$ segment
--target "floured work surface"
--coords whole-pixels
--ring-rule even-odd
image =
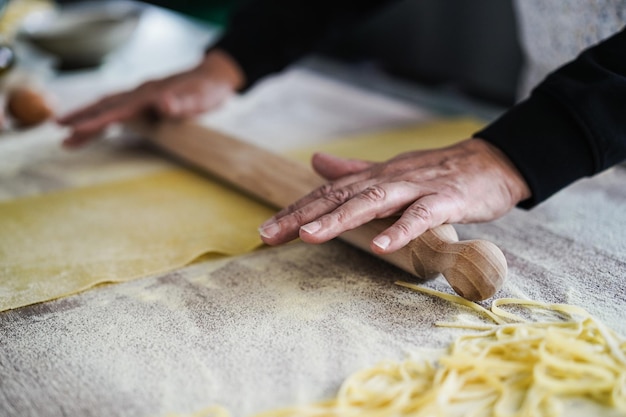
[[[101,287],[70,297],[0,313],[0,415],[25,416],[35,415],[164,416],[170,413],[189,413],[220,403],[238,417],[273,408],[320,400],[334,395],[341,381],[354,372],[385,359],[401,360],[409,350],[429,354],[443,347],[465,331],[433,327],[435,321],[452,321],[472,313],[431,297],[394,286],[393,281],[413,279],[409,275],[341,243],[335,242],[318,246],[296,244],[261,251],[240,257],[201,262],[172,272],[125,283]],[[620,166],[592,180],[581,181],[530,213],[517,210],[493,223],[456,227],[462,238],[483,238],[495,242],[504,252],[509,262],[509,280],[496,297],[515,297],[580,305],[622,334],[626,334],[623,313],[626,309],[626,240],[619,226],[626,224],[625,169]],[[15,177],[32,191],[16,193],[24,197],[41,191],[66,189],[66,177],[45,175],[46,157],[36,167],[15,167]],[[166,168],[148,152],[134,150],[147,161],[138,172],[109,169],[116,181],[127,181],[134,177],[165,174]],[[58,155],[60,161],[87,167],[91,150],[81,156]],[[424,284],[445,291],[450,291],[443,278]],[[577,405],[581,415],[613,415],[605,410],[585,411]],[[98,175],[90,183],[105,184],[110,181]],[[107,171],[111,161],[105,158],[98,168]],[[7,194],[11,194],[10,185],[2,184]]]
[[[386,359],[402,360],[408,352],[431,355],[465,330],[434,328],[434,322],[473,317],[473,313],[440,300],[393,285],[393,281],[412,277],[339,241],[319,246],[296,244],[264,250],[232,259],[199,263],[170,274],[95,289],[76,296],[2,313],[0,320],[2,330],[1,371],[4,376],[0,396],[0,413],[10,415],[166,416],[170,413],[189,413],[220,403],[236,416],[245,416],[264,410],[325,399],[334,395],[341,382],[350,374]],[[522,256],[511,261],[511,280],[497,296],[524,296],[550,301],[570,301],[587,307],[624,333],[620,311],[624,311],[623,283],[605,271],[592,271],[582,262],[569,267],[565,276],[562,267],[545,259],[557,256],[562,244],[534,263],[522,258],[537,250],[545,250],[547,246],[517,252]],[[591,251],[597,263],[614,267],[612,272],[625,273],[624,264],[600,249]],[[508,239],[511,245],[522,244],[529,236],[528,227],[538,230],[530,223]],[[569,241],[565,244],[576,253],[590,252],[586,245]],[[577,277],[591,276],[605,288],[590,284],[578,285]],[[605,410],[587,410],[578,415],[615,416]],[[565,240],[544,230],[542,237],[554,244]],[[426,284],[440,290],[449,290],[446,283],[439,279]],[[502,232],[502,224],[484,230],[486,236]]]
[[[95,288],[76,296],[0,313],[0,415],[166,416],[170,413],[190,413],[220,403],[238,417],[270,409],[321,400],[333,396],[342,380],[354,372],[385,359],[402,360],[410,350],[430,354],[466,331],[433,327],[435,322],[471,317],[473,313],[436,299],[395,286],[392,282],[413,277],[341,243],[333,242],[319,246],[296,244],[265,250],[237,258],[202,262],[174,272],[125,283]],[[625,168],[619,166],[591,180],[581,181],[529,213],[518,209],[496,222],[456,227],[462,238],[484,238],[497,243],[509,261],[509,279],[497,297],[515,297],[580,305],[624,336],[626,303],[626,240],[620,226],[626,224]],[[578,403],[568,415],[616,416],[608,410],[589,410]],[[451,292],[442,278],[424,285]]]

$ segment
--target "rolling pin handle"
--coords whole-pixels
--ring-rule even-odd
[[[459,240],[454,227],[447,225],[443,225],[427,231],[416,239],[413,244],[409,244],[411,264],[415,272],[418,276],[428,280],[435,278],[445,270],[453,267],[454,262],[445,252],[445,247]]]
[[[459,241],[455,229],[450,225],[443,225],[426,232],[416,239],[409,246],[411,262],[415,274],[425,279],[431,279],[441,273],[457,294],[471,301],[479,301],[492,297],[502,286],[507,273],[507,266],[506,259],[500,249],[491,242],[480,240]]]
[[[490,242],[482,240],[459,241],[456,231],[452,225],[444,224],[427,231],[399,250],[388,254],[378,254],[377,256],[414,275],[425,280],[432,279],[442,274],[457,294],[471,301],[478,301],[492,297],[502,286],[507,274],[507,264],[504,256],[498,247]],[[393,224],[393,218],[375,220],[341,235],[342,239],[368,252],[373,253],[369,244],[374,237]]]

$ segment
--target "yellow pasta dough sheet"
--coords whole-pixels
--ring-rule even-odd
[[[299,161],[308,162],[311,156],[315,152],[321,151],[341,157],[362,159],[373,161],[381,161],[389,159],[401,153],[416,150],[421,150],[445,147],[469,138],[474,133],[484,127],[485,123],[474,118],[466,117],[455,117],[423,122],[415,125],[358,135],[308,148],[296,149],[288,154]]]
[[[170,169],[136,178],[68,190],[0,203],[0,311],[45,301],[76,293],[101,283],[118,282],[174,270],[207,253],[234,255],[243,253],[262,245],[256,228],[274,211],[237,192],[184,169]],[[293,158],[308,161],[312,153],[319,150],[341,156],[374,160],[383,160],[405,151],[446,146],[468,137],[482,126],[481,122],[469,118],[438,119],[415,125],[338,140],[290,154]]]
[[[257,227],[274,211],[231,189],[186,170],[173,169],[154,174],[107,184],[68,190],[0,203],[0,311],[49,300],[81,291],[100,283],[122,281],[168,271],[185,265],[207,252],[231,255],[243,253],[261,245]]]

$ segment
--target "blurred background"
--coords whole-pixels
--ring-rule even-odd
[[[506,0],[406,0],[391,4],[389,8],[336,38],[321,48],[319,53],[333,58],[360,64],[375,65],[395,76],[404,78],[422,84],[447,86],[500,105],[514,104],[522,57],[518,41],[512,1]],[[226,26],[229,16],[241,0],[216,0],[202,1],[180,0],[156,0],[151,3],[178,11],[214,24]]]
[[[132,47],[135,52],[119,55],[107,72],[99,75],[99,83],[84,84],[79,91],[66,95],[64,109],[79,104],[77,97],[87,100],[112,88],[123,88],[148,77],[154,77],[185,65],[180,57],[198,60],[193,50],[199,53],[225,29],[233,12],[247,0],[150,0],[144,1],[112,0],[0,0],[0,74],[9,73],[0,78],[0,110],[7,95],[10,109],[12,85],[41,85],[54,78],[58,84],[64,80],[62,74],[74,74],[70,84],[76,80],[77,71],[101,69],[114,52]],[[379,13],[327,38],[312,56],[348,68],[351,74],[367,72],[381,74],[411,88],[415,86],[460,96],[499,108],[510,106],[516,101],[517,84],[523,60],[519,44],[512,0],[475,0],[471,2],[459,0],[405,0],[393,2]],[[180,24],[190,28],[185,39],[177,39],[171,24],[177,19],[161,19],[154,12],[149,19],[141,19],[144,9],[153,6],[179,17]],[[19,117],[19,110],[13,114],[16,124],[9,118],[0,117],[0,128],[36,125],[36,119]],[[31,99],[16,107],[29,116],[33,107]],[[137,27],[141,27],[141,42],[132,42]],[[167,43],[174,53],[164,58]],[[40,120],[52,112],[42,110]],[[144,66],[147,72],[139,73]]]
[[[477,98],[506,106],[514,103],[518,78],[522,62],[522,56],[517,36],[512,0],[474,0],[470,2],[461,0],[404,0],[392,4],[387,9],[322,46],[319,53],[327,57],[360,65],[372,65],[395,76],[421,84],[440,86],[461,91]],[[223,28],[227,26],[229,17],[243,0],[154,0],[146,2],[182,13],[188,16]],[[71,3],[77,0],[62,0],[58,3]]]

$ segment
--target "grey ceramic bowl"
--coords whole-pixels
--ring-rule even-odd
[[[63,7],[56,11],[31,17],[25,21],[20,32],[20,36],[40,49],[59,58],[63,67],[86,67],[99,65],[107,55],[128,41],[137,27],[141,14],[141,8],[137,3],[122,1],[87,1]]]

